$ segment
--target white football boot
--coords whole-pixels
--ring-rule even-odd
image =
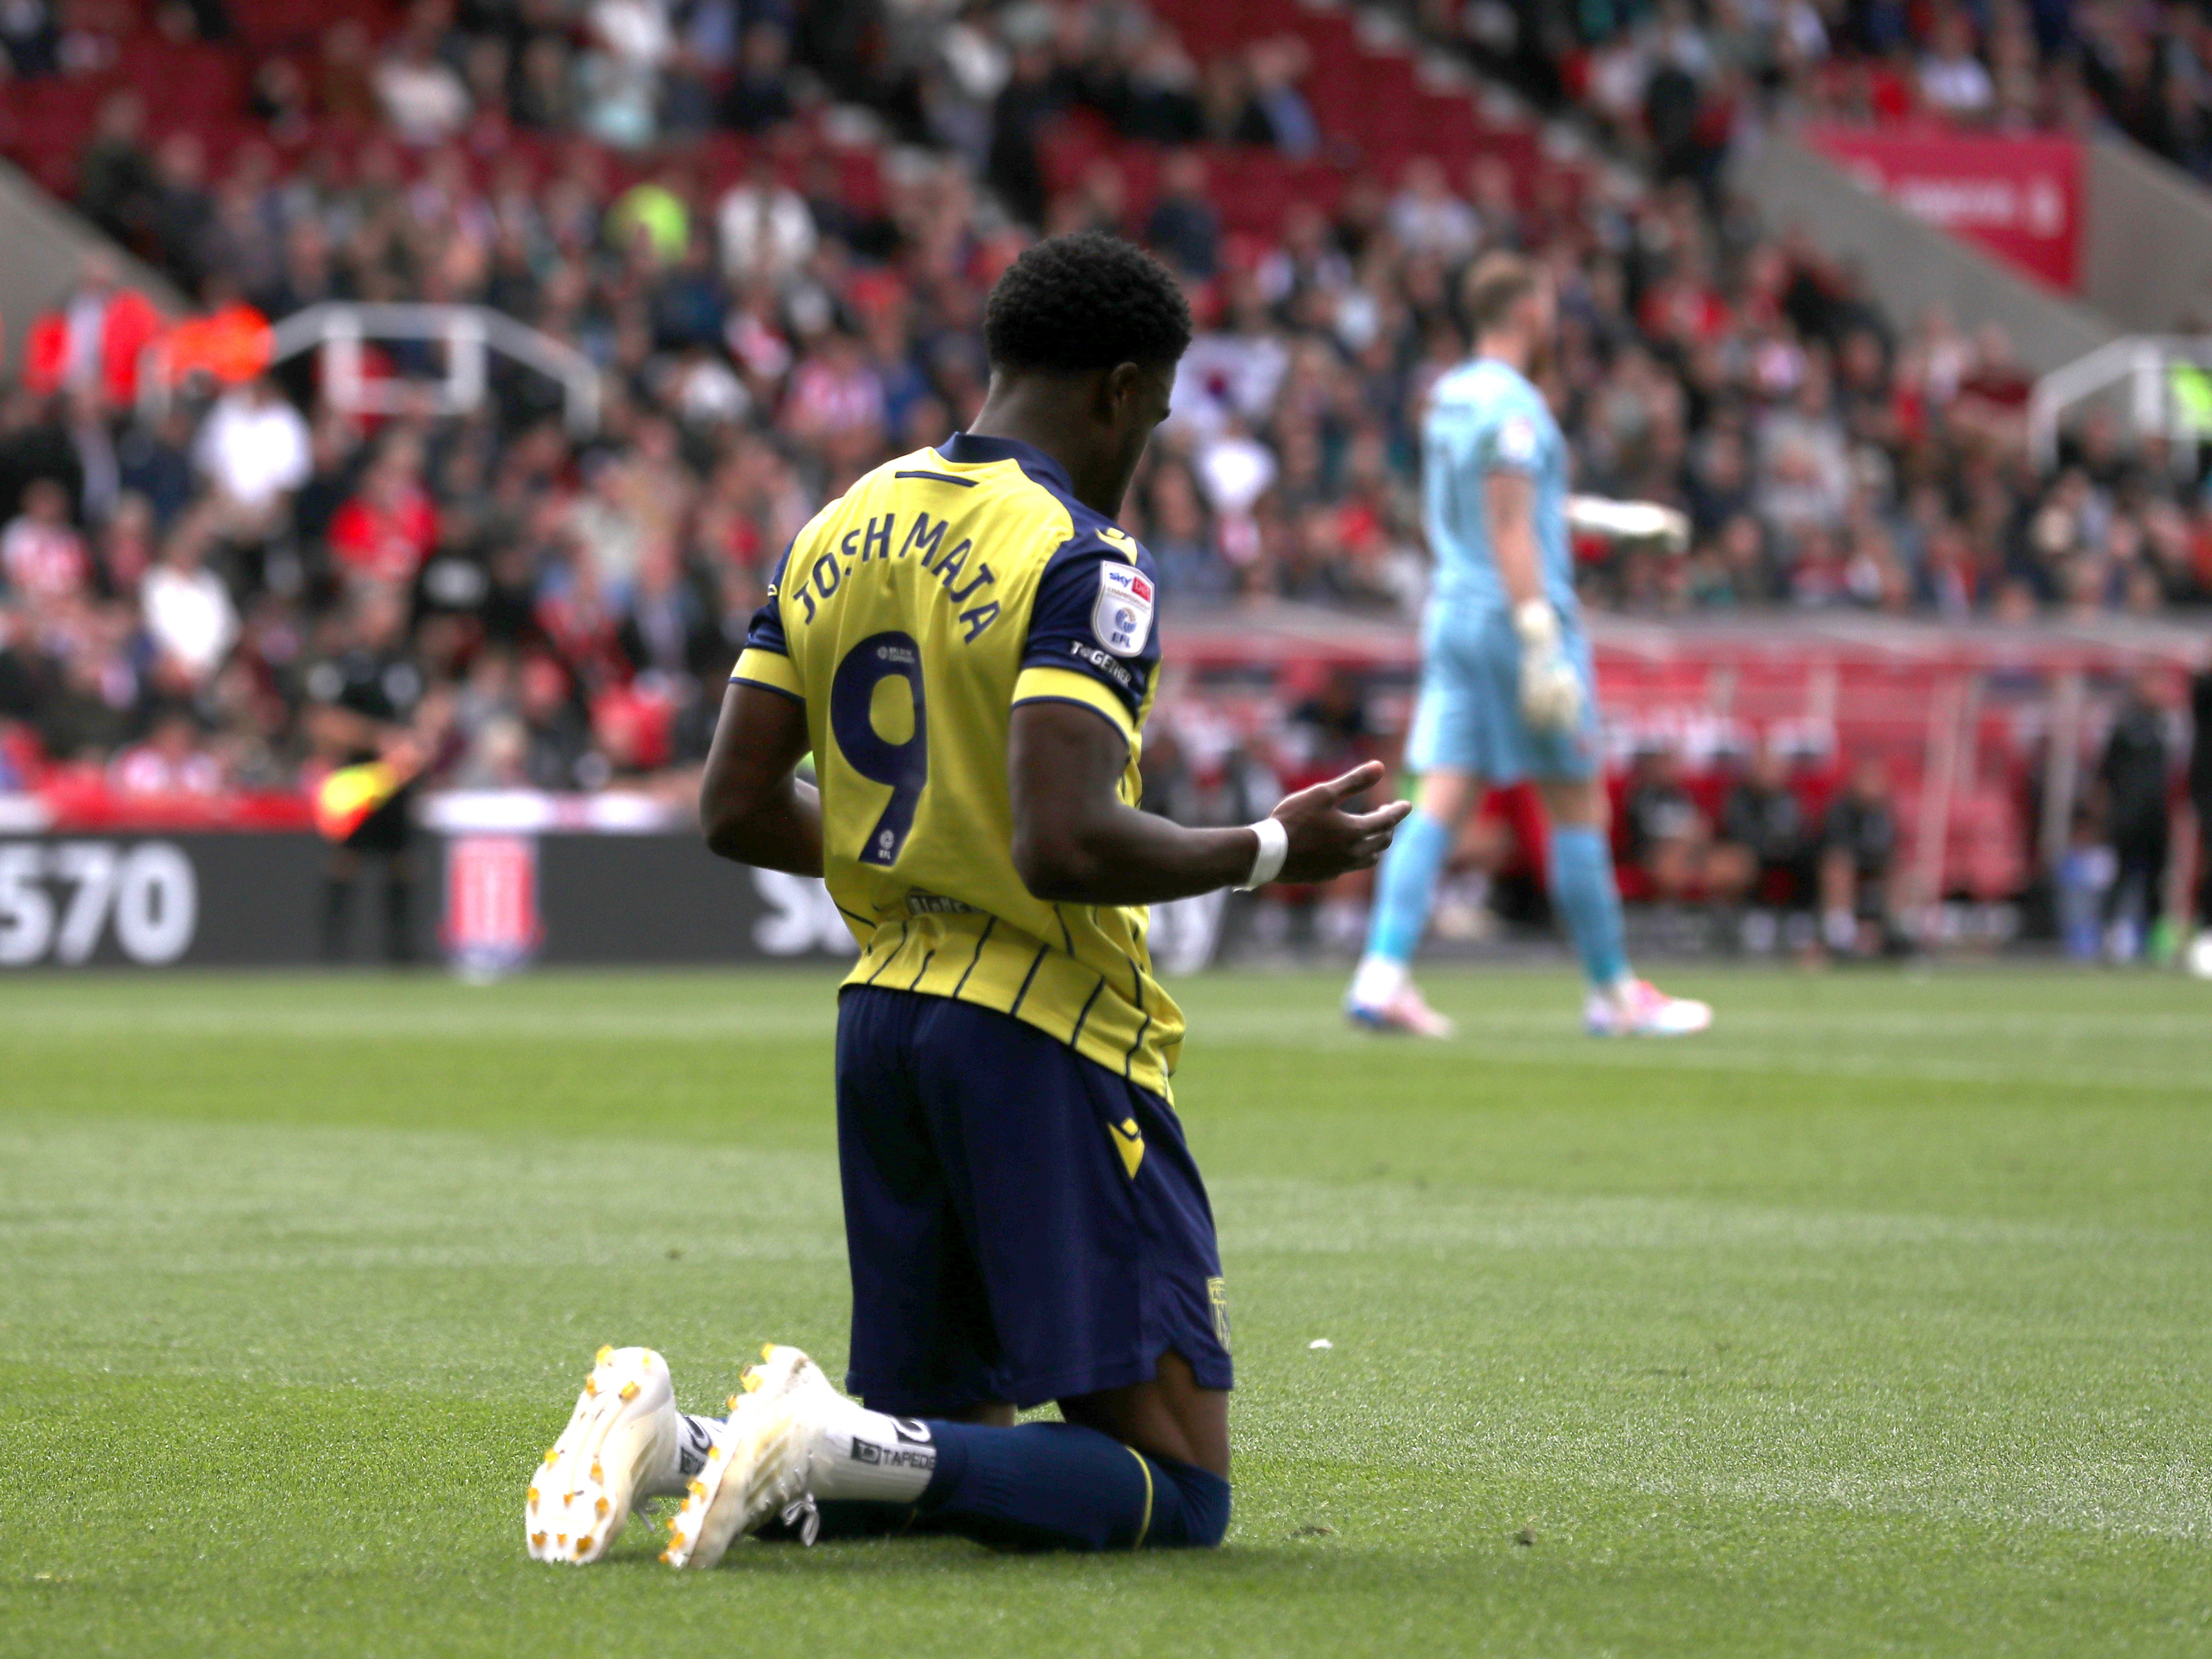
[[[1661,992],[1648,981],[1634,979],[1625,981],[1610,992],[1591,991],[1585,1004],[1585,1029],[1591,1036],[1671,1037],[1696,1034],[1710,1028],[1714,1016],[1710,1006],[1699,1000],[1671,997]]]
[[[714,1566],[733,1542],[778,1518],[799,1529],[799,1540],[811,1545],[821,1519],[813,1503],[818,1467],[838,1458],[838,1443],[851,1449],[854,1430],[868,1438],[867,1421],[892,1422],[845,1398],[817,1364],[794,1347],[770,1342],[745,1376],[745,1394],[734,1401],[686,1500],[668,1522],[668,1547],[660,1557],[672,1566]],[[891,1491],[862,1489],[837,1494],[891,1500]],[[884,1447],[875,1462],[892,1463],[901,1449]],[[927,1476],[913,1475],[905,1503]]]
[[[526,1494],[526,1534],[532,1559],[585,1565],[600,1559],[623,1528],[641,1489],[673,1462],[681,1431],[666,1362],[648,1347],[600,1347],[568,1425],[544,1457]]]
[[[670,1538],[659,1559],[675,1568],[712,1568],[734,1542],[793,1506],[805,1505],[818,1419],[845,1401],[811,1358],[794,1346],[771,1344],[763,1346],[762,1364],[747,1369],[741,1378],[744,1392],[729,1398],[729,1415],[708,1449],[705,1468],[690,1481],[683,1505],[666,1522]],[[805,1543],[814,1541],[811,1521],[796,1515]]]
[[[1387,998],[1373,1003],[1347,999],[1345,1006],[1346,1016],[1353,1024],[1371,1030],[1408,1034],[1425,1038],[1443,1039],[1452,1036],[1456,1030],[1452,1020],[1431,1008],[1409,979]]]

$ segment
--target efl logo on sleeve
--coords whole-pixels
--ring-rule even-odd
[[[1091,622],[1095,637],[1113,655],[1126,657],[1140,653],[1148,638],[1155,606],[1156,589],[1152,580],[1134,566],[1102,562],[1100,590]]]
[[[1534,469],[1539,458],[1540,447],[1540,435],[1534,422],[1526,415],[1516,414],[1504,421],[1498,428],[1495,442],[1495,453],[1500,464],[1520,469]]]

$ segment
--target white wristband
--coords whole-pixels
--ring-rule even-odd
[[[1259,845],[1255,860],[1247,879],[1238,884],[1238,890],[1251,890],[1265,885],[1274,880],[1283,868],[1288,852],[1288,832],[1279,820],[1269,816],[1249,826],[1256,835]]]

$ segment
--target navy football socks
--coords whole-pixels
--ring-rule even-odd
[[[1006,1428],[929,1420],[938,1462],[926,1490],[916,1504],[834,1499],[819,1500],[815,1518],[817,1541],[888,1536],[908,1533],[949,1533],[1006,1549],[1099,1551],[1141,1547],[1213,1547],[1221,1541],[1231,1515],[1231,1486],[1225,1480],[1196,1466],[1143,1455],[1098,1431],[1065,1424],[1043,1422]],[[796,1540],[800,1529],[774,1517],[755,1534],[766,1541]]]
[[[954,1533],[1004,1549],[1097,1551],[1144,1547],[1211,1547],[1219,1544],[1231,1516],[1231,1488],[1226,1480],[1193,1465],[1142,1455],[1102,1432],[1073,1425],[1040,1422],[1005,1429],[933,1420],[927,1424],[938,1448],[937,1467],[918,1506],[917,1528]]]

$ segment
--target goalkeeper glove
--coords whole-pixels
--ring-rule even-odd
[[[1571,730],[1580,721],[1583,710],[1583,691],[1580,678],[1562,649],[1558,616],[1549,602],[1539,598],[1517,605],[1512,616],[1521,645],[1519,680],[1521,712],[1530,726],[1540,730]]]
[[[1621,541],[1648,544],[1669,556],[1679,556],[1688,549],[1692,528],[1686,514],[1675,508],[1648,501],[1619,501],[1596,497],[1577,496],[1570,501],[1570,524],[1576,531]]]
[[[1686,513],[1674,507],[1650,504],[1654,526],[1651,539],[1662,551],[1671,556],[1679,556],[1688,550],[1691,538],[1691,523]]]

